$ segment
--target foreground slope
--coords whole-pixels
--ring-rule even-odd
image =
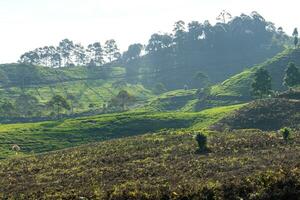
[[[86,145],[81,147],[20,159],[11,159],[0,162],[0,198],[25,199],[297,199],[300,194],[300,173],[299,169],[300,151],[300,133],[295,133],[287,145],[279,134],[271,132],[249,131],[244,130],[225,134],[219,133],[209,136],[209,153],[204,155],[194,153],[197,147],[193,132],[185,131],[166,131],[156,134],[133,137]]]

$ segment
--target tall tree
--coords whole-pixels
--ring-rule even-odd
[[[287,87],[291,88],[296,85],[299,84],[300,84],[300,74],[299,70],[296,66],[295,63],[291,63],[293,62],[289,63],[287,68],[285,72],[284,83]]]
[[[31,51],[27,52],[22,55],[21,54],[20,61],[21,63],[35,65],[39,64],[40,57],[39,56],[37,52],[35,51]]]
[[[292,35],[293,35],[294,39],[294,43],[295,47],[296,48],[298,44],[298,32],[297,28],[295,28]]]
[[[229,21],[232,17],[232,15],[228,12],[225,10],[221,11],[221,12],[216,19],[222,22],[222,23],[226,23],[228,19]]]
[[[120,54],[119,49],[115,40],[111,39],[112,40],[108,40],[105,42],[105,46],[104,48],[106,56],[110,63],[111,62],[115,60],[120,58]]]
[[[66,39],[62,40],[59,44],[59,47],[58,48],[64,61],[64,65],[67,66],[71,65],[72,64],[71,57],[75,46],[74,45],[73,41],[72,41],[68,39]]]
[[[267,95],[271,93],[271,76],[270,76],[268,71],[262,68],[259,68],[254,75],[254,81],[252,84],[252,93],[254,96],[262,98],[265,95]]]
[[[129,46],[127,51],[123,53],[123,59],[125,62],[129,62],[136,59],[140,56],[143,49],[143,45],[139,43],[135,43],[137,44],[133,44]]]
[[[65,98],[60,95],[56,95],[54,96],[53,96],[47,104],[50,107],[56,112],[56,117],[59,118],[60,112],[63,109],[68,110],[72,109],[71,108],[69,104]]]
[[[85,48],[80,44],[75,44],[74,48],[74,52],[75,60],[76,64],[82,66],[80,65],[85,65],[86,63],[86,61],[87,57]]]
[[[92,66],[92,65],[97,66],[102,66],[100,65],[104,64],[104,57],[103,59],[104,53],[100,42],[95,42],[95,43],[88,45],[88,49],[87,50],[90,56],[90,58],[89,65]]]

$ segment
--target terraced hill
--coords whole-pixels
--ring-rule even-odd
[[[84,67],[62,68],[56,68],[58,69],[43,67],[26,65],[22,64],[12,64],[8,65],[0,65],[0,104],[6,101],[13,102],[22,94],[30,95],[37,98],[38,104],[34,106],[41,109],[32,117],[41,117],[48,116],[52,113],[46,109],[46,103],[55,95],[60,95],[66,98],[72,106],[72,111],[69,113],[80,113],[103,108],[104,104],[108,104],[112,97],[118,94],[119,91],[123,90],[127,91],[136,98],[136,103],[140,103],[153,96],[153,92],[145,88],[140,84],[129,84],[124,79],[124,68],[118,67],[112,67],[92,68]],[[17,116],[12,115],[12,119]]]
[[[33,153],[39,153],[51,151],[93,142],[142,134],[149,132],[154,132],[163,129],[178,129],[183,128],[196,129],[200,129],[208,127],[236,109],[240,108],[242,105],[215,108],[196,113],[173,112],[159,113],[134,112],[114,114],[110,114],[94,116],[56,121],[33,123],[25,123],[0,125],[0,159],[7,158],[15,155],[15,153],[11,148],[13,144],[17,144],[22,148],[18,155],[29,155]]]

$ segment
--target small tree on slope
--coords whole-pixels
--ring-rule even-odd
[[[261,69],[257,70],[254,76],[254,81],[252,84],[252,93],[254,96],[262,98],[265,95],[267,95],[271,93],[271,78],[267,70],[260,68]]]
[[[289,63],[289,64],[285,72],[284,83],[287,87],[291,88],[296,85],[299,84],[300,84],[300,74],[299,70],[295,65],[294,63]]]

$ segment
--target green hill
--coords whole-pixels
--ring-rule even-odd
[[[289,62],[293,62],[299,66],[300,64],[300,49],[286,49],[286,50],[274,57],[259,65],[257,65],[244,71],[243,72],[232,77],[223,82],[212,87],[212,94],[216,96],[228,96],[250,98],[251,84],[253,80],[253,75],[259,68],[263,68],[269,71],[269,72],[272,77],[272,85],[274,90],[281,91],[286,88],[282,85],[283,81],[285,70]]]
[[[60,95],[66,98],[72,106],[72,110],[69,114],[86,112],[98,110],[102,109],[104,104],[108,104],[112,97],[118,94],[119,90],[125,90],[127,91],[136,98],[136,103],[140,104],[145,100],[153,96],[153,92],[145,88],[140,84],[133,84],[127,83],[124,79],[124,68],[118,67],[104,67],[100,68],[92,67],[85,67],[53,68],[44,67],[19,64],[11,64],[7,65],[0,65],[0,105],[6,101],[13,103],[23,94],[30,95],[37,99],[38,103],[33,107],[37,108],[37,111],[31,115],[25,117],[35,117],[35,118],[48,116],[52,113],[46,106],[47,102],[55,95]],[[18,117],[19,110],[15,110],[9,117],[14,118]],[[0,112],[3,116],[6,113],[1,113],[1,108]]]
[[[114,114],[110,114],[56,121],[33,123],[25,123],[0,125],[0,159],[9,157],[15,155],[11,148],[12,144],[18,144],[22,149],[20,154],[29,155],[33,153],[39,153],[51,151],[93,142],[147,133],[157,131],[163,129],[178,129],[182,128],[197,129],[202,129],[208,127],[236,109],[240,108],[242,105],[215,108],[195,113],[174,112],[158,113],[133,112]]]

